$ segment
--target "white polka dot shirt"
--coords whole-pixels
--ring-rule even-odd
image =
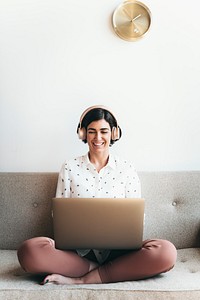
[[[131,163],[116,156],[110,154],[108,164],[98,172],[93,164],[89,160],[88,154],[75,158],[64,163],[59,174],[56,195],[56,197],[63,198],[96,198],[100,197],[107,198],[137,198],[141,197],[141,187],[139,178],[136,171]],[[103,263],[111,252],[108,250],[93,250],[99,263]],[[81,257],[85,255],[91,250],[76,250]]]

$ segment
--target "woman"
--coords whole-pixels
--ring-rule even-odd
[[[55,249],[54,240],[44,237],[37,237],[24,242],[18,251],[19,262],[25,271],[35,274],[45,274],[45,277],[41,284],[52,282],[60,284],[82,284],[107,283],[148,278],[169,270],[174,266],[176,259],[177,252],[173,244],[165,240],[150,240],[144,241],[141,249],[136,251],[124,250],[107,250],[99,251],[96,249],[66,251]],[[136,198],[141,197],[140,181],[136,172],[131,164],[109,153],[109,147],[119,140],[122,133],[115,117],[111,111],[103,106],[91,106],[82,115],[77,130],[78,136],[83,142],[88,144],[89,150],[87,154],[64,163],[59,175],[57,187],[56,197],[69,197],[73,198],[80,197],[107,197],[111,198],[132,197]]]

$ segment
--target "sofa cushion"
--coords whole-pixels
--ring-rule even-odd
[[[98,284],[84,285],[60,286],[53,284],[48,284],[44,286],[39,285],[41,277],[28,274],[21,269],[18,262],[15,250],[0,250],[0,299],[27,299],[62,299],[74,299],[96,299],[94,300],[103,299],[132,299],[133,295],[135,299],[186,299],[199,299],[200,295],[200,248],[192,248],[188,249],[178,250],[178,255],[177,262],[174,268],[167,273],[146,280],[123,282],[111,284]]]

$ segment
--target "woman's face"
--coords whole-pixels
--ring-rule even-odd
[[[102,119],[100,120],[91,122],[88,126],[87,129],[87,141],[89,148],[90,152],[100,153],[106,150],[108,150],[110,144],[111,136],[111,129],[109,124],[106,120]]]

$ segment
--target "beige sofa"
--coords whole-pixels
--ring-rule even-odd
[[[43,286],[39,285],[40,278],[23,272],[19,265],[16,254],[16,250],[22,241],[35,236],[52,236],[51,199],[55,194],[58,173],[0,173],[0,295],[0,299],[42,299],[67,299],[72,300],[99,299],[107,300],[121,299],[125,300],[134,299],[154,300],[159,299],[200,299],[200,175],[200,171],[195,172],[143,172],[139,173],[142,184],[142,193],[146,200],[146,216],[144,238],[162,238],[167,239],[174,243],[178,250],[178,258],[174,269],[169,272],[150,279],[138,281],[114,283],[114,284],[60,286],[52,284]]]

